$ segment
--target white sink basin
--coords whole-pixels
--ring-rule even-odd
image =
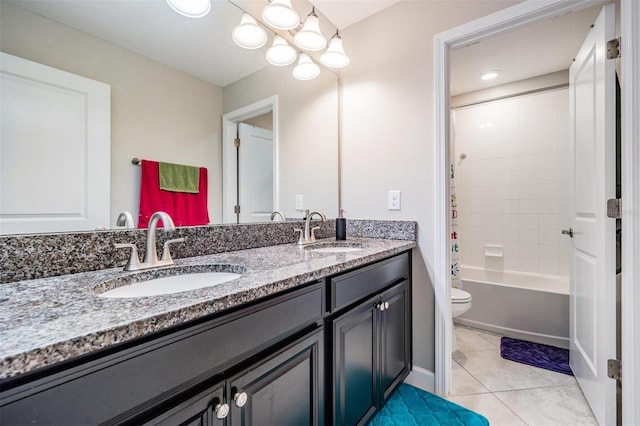
[[[117,287],[99,294],[99,297],[110,298],[130,298],[154,296],[171,294],[213,286],[228,282],[241,277],[241,274],[230,272],[201,272],[199,273],[189,273],[147,280]]]

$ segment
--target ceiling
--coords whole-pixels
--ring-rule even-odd
[[[567,69],[568,69],[602,7],[597,6],[567,14],[489,39],[455,51],[451,52],[451,95],[457,95]],[[501,70],[498,78],[488,81],[482,81],[479,76],[490,70]]]
[[[193,19],[181,17],[170,9],[164,0],[127,1],[99,0],[0,0],[4,3],[11,3],[146,56],[222,87],[242,78],[267,65],[264,55],[267,46],[251,52],[234,45],[230,32],[240,22],[241,10],[229,1],[212,1],[212,10],[205,18]],[[567,69],[597,15],[599,6],[565,15],[452,52],[452,95],[460,94],[557,71]],[[324,23],[323,32],[328,33],[334,28],[331,24],[343,29],[402,0],[310,0],[332,23]],[[263,6],[261,1],[233,0],[258,17]],[[485,83],[478,78],[484,71],[498,68],[501,72],[499,78]],[[301,11],[311,5],[301,0],[294,5]]]
[[[310,0],[313,5],[339,29],[341,30],[374,14],[402,0]]]
[[[239,22],[243,11],[228,1],[212,1],[212,11],[203,18],[195,19],[182,17],[171,9],[164,0],[127,1],[119,0],[0,0],[3,4],[10,3],[135,52],[219,86],[223,87],[250,74],[267,65],[263,51],[251,51],[238,47],[231,38],[232,30]]]

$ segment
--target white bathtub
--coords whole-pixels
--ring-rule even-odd
[[[467,313],[453,320],[457,323],[494,332],[511,337],[568,348],[569,343],[569,278],[507,271],[494,271],[473,267],[462,267],[462,289],[472,294],[472,307]]]

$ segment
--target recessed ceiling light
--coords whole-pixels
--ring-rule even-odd
[[[482,80],[490,80],[494,79],[499,75],[500,71],[498,70],[492,70],[483,74],[481,77]]]

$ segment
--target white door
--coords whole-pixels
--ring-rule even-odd
[[[0,52],[0,195],[0,234],[10,234],[90,230],[109,227],[110,179],[110,86],[93,80]]]
[[[243,123],[239,123],[239,130],[240,146],[238,152],[239,180],[238,185],[240,210],[239,223],[258,222],[269,221],[271,213],[274,209],[274,160],[272,131]]]
[[[606,200],[615,197],[615,60],[606,60],[606,41],[615,38],[614,3],[604,7],[578,53],[570,70],[572,153],[575,169],[574,215],[572,219],[573,240],[570,312],[570,364],[579,384],[599,423],[603,425],[614,425],[616,404],[615,380],[607,378],[607,360],[616,356],[616,332],[615,311],[616,307],[615,268],[615,220],[606,216]]]

